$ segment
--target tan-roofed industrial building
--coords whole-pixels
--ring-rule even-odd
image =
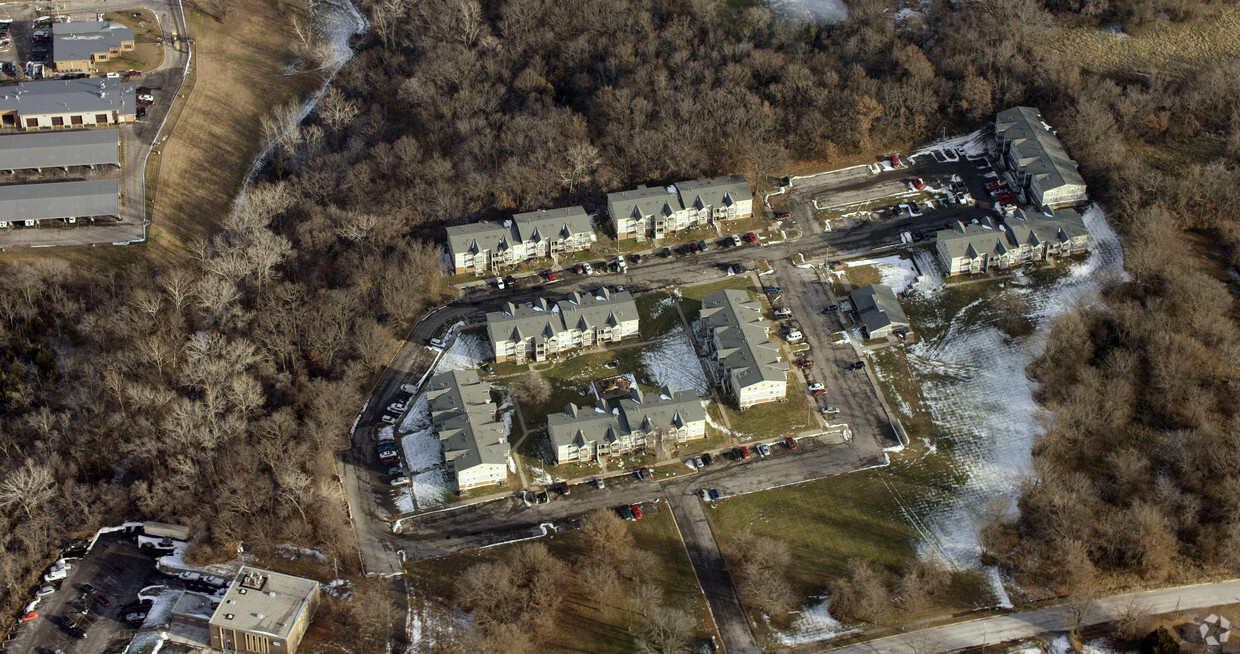
[[[135,49],[134,30],[121,24],[108,21],[88,21],[82,22],[57,23],[52,26],[52,48],[53,68],[57,73],[88,71],[95,70],[97,63],[107,61]]]
[[[28,130],[34,129],[95,126],[132,122],[136,120],[137,102],[134,84],[112,79],[87,78],[72,80],[43,80],[23,82],[16,85],[0,87],[0,125]]]
[[[18,134],[0,137],[0,171],[36,170],[85,166],[120,165],[120,135],[117,129],[77,130],[49,133]]]
[[[223,599],[209,619],[210,645],[215,650],[248,654],[292,654],[296,652],[319,604],[320,594],[319,584],[315,581],[274,572],[243,566],[227,590]]]
[[[15,225],[35,226],[41,220],[63,220],[73,224],[79,219],[107,217],[120,217],[119,180],[111,179],[0,186],[0,228]]]

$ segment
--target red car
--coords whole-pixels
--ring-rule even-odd
[[[917,190],[921,190],[925,188],[925,183],[921,178],[917,177],[912,179],[911,183],[913,187]]]
[[[788,218],[791,216],[790,212],[777,212],[774,216],[775,219],[780,220]]]
[[[104,607],[109,607],[111,604],[111,600],[103,594],[97,594],[92,597],[97,603]]]
[[[994,190],[1006,187],[1006,182],[1002,181],[995,181],[987,184],[986,187],[987,190]]]
[[[897,167],[901,166],[898,154],[894,154],[890,156],[890,162],[893,167]]]
[[[640,520],[643,514],[641,510],[640,505],[635,504],[630,506],[630,509],[632,513],[634,520]]]
[[[142,72],[137,70],[130,70],[125,73],[124,74],[131,77],[138,77],[142,75]]]
[[[797,449],[798,445],[796,440],[791,437],[787,437],[784,442],[787,447],[792,450]]]
[[[743,239],[747,242],[751,243],[755,243],[759,240],[755,232],[749,232],[744,235]]]
[[[550,282],[554,282],[557,281],[557,277],[555,273],[551,270],[547,270],[544,274],[545,278]]]
[[[575,272],[578,274],[584,274],[584,268],[582,264],[577,264],[575,268]]]
[[[751,459],[751,452],[747,446],[741,446],[739,449],[739,455],[741,459],[746,460]]]
[[[32,610],[25,613],[20,618],[21,622],[28,622],[36,619],[40,616],[37,612]]]
[[[825,394],[827,390],[823,389],[818,389],[811,391],[811,395],[815,397],[821,396]]]
[[[812,367],[815,365],[813,360],[809,359],[800,359],[796,361],[796,365],[801,368],[807,368]]]

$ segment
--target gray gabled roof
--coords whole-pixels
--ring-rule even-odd
[[[676,187],[683,207],[701,209],[709,206],[717,208],[729,206],[742,201],[751,200],[753,196],[746,178],[742,174],[712,178],[700,178],[696,180],[676,183]]]
[[[750,299],[747,290],[725,289],[703,297],[700,321],[704,326],[713,329],[717,347],[716,356],[721,366],[731,369],[735,387],[740,388],[764,381],[787,381],[787,364],[779,359],[779,346],[770,341],[768,333],[770,323],[762,317],[761,303]]]
[[[0,221],[13,222],[24,220],[33,220],[94,217],[101,216],[119,216],[119,181],[114,179],[0,186]]]
[[[543,297],[530,304],[508,304],[503,311],[487,313],[487,331],[492,343],[508,340],[519,342],[527,338],[548,339],[571,329],[587,331],[603,326],[613,326],[622,322],[638,319],[638,312],[631,294],[627,292],[616,293],[604,288],[599,290],[597,295],[576,293],[553,305]]]
[[[1013,219],[1008,221],[1007,225],[1016,244],[1035,246],[1045,243],[1063,243],[1080,236],[1087,236],[1088,232],[1080,214],[1072,209],[1061,209],[1054,212],[1053,217],[1038,213],[1028,214],[1022,209],[1017,209]]]
[[[99,130],[80,130],[43,133],[18,134],[0,137],[0,170],[17,170],[73,166],[120,164],[119,151],[119,131],[115,129]]]
[[[636,388],[630,396],[619,400],[613,408],[603,403],[593,406],[580,407],[572,404],[567,405],[564,412],[548,415],[549,433],[555,448],[567,445],[583,446],[591,441],[606,444],[639,430],[645,432],[683,427],[688,424],[707,420],[705,411],[696,393],[691,390],[674,391],[665,386],[659,394],[645,393]]]
[[[974,259],[983,254],[996,255],[1004,253],[1011,244],[1006,233],[998,228],[990,217],[983,217],[977,224],[956,222],[951,229],[936,232],[937,244],[947,252],[949,259],[963,258]]]
[[[53,39],[52,55],[55,62],[90,60],[92,55],[108,53],[112,48],[120,49],[123,43],[134,41],[134,30],[121,24],[108,21],[90,21],[84,22],[55,23],[52,27]]]
[[[669,216],[683,209],[680,197],[676,194],[661,187],[648,188],[644,185],[640,185],[636,188],[631,190],[607,194],[607,201],[611,214],[618,217],[631,217],[638,218],[658,215]]]
[[[121,115],[134,115],[136,111],[135,84],[112,79],[85,78],[74,80],[43,80],[23,82],[16,85],[0,86],[0,112],[15,111],[19,116],[76,113],[115,112]]]
[[[447,237],[450,250],[456,254],[467,252],[494,251],[499,251],[517,242],[515,230],[497,223],[487,221],[446,227]]]
[[[505,424],[496,418],[498,407],[490,398],[491,385],[479,380],[476,369],[449,371],[429,378],[427,397],[433,423],[443,448],[445,460],[453,463],[458,472],[481,464],[505,465],[508,459],[509,449]]]
[[[849,295],[854,307],[866,328],[873,333],[885,328],[909,327],[908,320],[891,288],[880,284],[873,284],[854,290]]]
[[[1077,163],[1069,157],[1061,142],[1044,123],[1037,109],[1030,107],[1017,107],[997,113],[996,118],[996,136],[1010,144],[1013,161],[1017,162],[1023,172],[1034,177],[1044,191],[1067,185],[1085,186],[1085,182],[1077,170]]]
[[[575,206],[548,210],[542,210],[514,215],[513,220],[518,237],[522,242],[533,241],[561,240],[576,234],[593,232],[589,216],[581,206]]]

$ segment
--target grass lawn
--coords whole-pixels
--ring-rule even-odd
[[[673,247],[679,244],[705,240],[711,248],[715,247],[713,239],[719,238],[719,234],[711,225],[703,225],[691,229],[675,232],[668,232],[663,239],[658,239],[652,240],[656,247]]]
[[[788,401],[760,404],[741,411],[727,405],[723,407],[732,426],[732,431],[742,440],[774,438],[792,435],[808,428],[811,423],[808,411],[808,400],[799,383],[789,371]]]
[[[896,414],[908,433],[910,439],[925,438],[934,438],[937,434],[928,407],[921,394],[919,381],[913,378],[904,349],[899,347],[891,347],[871,353],[870,360],[889,405]]]
[[[170,256],[197,239],[214,235],[227,215],[249,165],[262,146],[260,120],[277,106],[298,101],[323,81],[325,71],[288,75],[286,70],[292,58],[291,19],[296,16],[305,21],[305,4],[288,0],[236,0],[227,18],[222,23],[187,4],[185,8],[189,34],[195,41],[194,71],[199,75],[167,142],[161,147],[158,193],[154,200],[149,252],[156,256]],[[243,67],[231,63],[240,56],[251,62]]]
[[[117,72],[131,70],[146,72],[158,69],[164,62],[164,46],[157,44],[157,40],[162,38],[162,31],[153,12],[146,9],[131,9],[123,11],[106,12],[102,20],[117,22],[133,29],[135,38],[135,47],[133,51],[127,52],[106,62],[99,63],[97,67],[100,72]],[[167,31],[172,32],[177,26],[167,26]],[[133,80],[140,86],[141,78]]]
[[[830,581],[842,575],[851,559],[866,559],[896,575],[917,556],[916,548],[922,537],[909,518],[924,519],[935,505],[951,497],[961,480],[953,466],[950,453],[941,451],[894,462],[890,466],[722,500],[708,513],[724,551],[735,534],[748,527],[754,534],[775,538],[788,543],[794,563],[787,572],[802,603],[814,603]],[[954,584],[940,601],[926,609],[926,615],[970,609],[989,602],[989,595],[980,579]],[[759,637],[771,643],[770,634],[759,633]]]
[[[635,301],[640,317],[640,338],[644,341],[654,340],[667,334],[682,325],[679,313],[674,305],[675,300],[669,291],[658,291],[640,296]]]
[[[745,219],[725,220],[718,221],[719,227],[723,234],[744,234],[750,232],[761,233],[775,223],[763,217],[755,215]]]
[[[859,288],[867,285],[880,283],[882,278],[881,274],[875,266],[871,265],[861,265],[859,266],[851,266],[847,268],[845,277],[850,285],[854,288]]]
[[[615,597],[604,600],[601,611],[590,590],[591,581],[574,570],[564,588],[564,600],[555,618],[556,626],[542,651],[614,654],[634,652],[634,639],[641,621],[640,610],[630,599],[632,589],[626,589]],[[626,523],[637,547],[653,554],[656,562],[651,568],[650,582],[662,590],[664,603],[685,611],[694,619],[696,640],[706,640],[712,632],[708,610],[670,511],[663,502],[643,504],[643,520]],[[453,582],[469,567],[480,562],[503,560],[518,545],[506,545],[433,560],[405,564],[411,583],[423,598],[452,598]],[[580,558],[583,545],[581,534],[568,532],[535,541],[545,544],[554,555],[571,563]]]
[[[681,287],[681,307],[686,319],[691,323],[699,317],[703,298],[711,293],[721,290],[730,289],[746,290],[750,292],[751,299],[755,299],[757,294],[751,275],[745,274],[728,277],[724,279],[703,284]]]

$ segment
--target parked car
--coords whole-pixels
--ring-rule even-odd
[[[702,456],[697,456],[693,458],[695,468],[700,469],[705,466]]]
[[[812,367],[815,365],[813,359],[803,358],[801,359],[797,359],[795,363],[798,367],[803,369]]]
[[[400,391],[412,394],[416,392],[416,388],[414,384],[405,383],[400,386]]]
[[[394,486],[401,486],[406,485],[410,483],[410,479],[405,476],[398,476],[390,479],[389,485]]]
[[[640,520],[642,517],[642,511],[640,505],[634,504],[629,507],[631,511],[634,520]]]
[[[737,451],[738,458],[741,460],[747,460],[751,458],[751,452],[747,446],[740,446]]]
[[[583,263],[582,266],[585,275],[594,275],[594,270],[590,263]]]
[[[787,448],[791,450],[795,450],[798,448],[798,444],[796,440],[792,437],[785,437],[784,443]]]
[[[859,362],[854,362],[849,365],[849,370],[859,370],[864,368],[865,366],[863,362],[857,361]]]
[[[376,444],[376,452],[394,451],[398,448],[392,440],[387,442],[381,442]]]
[[[543,276],[547,281],[549,283],[554,283],[558,281],[558,279],[555,272],[551,270],[547,270],[543,272]]]
[[[144,621],[148,614],[146,611],[139,611],[125,614],[123,618],[125,622],[134,623],[138,623]]]
[[[826,389],[818,389],[810,391],[811,396],[815,397],[819,397],[826,394]]]
[[[581,264],[577,264],[574,269],[576,273],[577,274],[582,275],[580,274],[585,274],[585,269],[583,265]]]
[[[87,634],[85,630],[69,621],[65,621],[68,625],[65,630],[71,636],[80,640],[84,640],[87,638]]]
[[[910,216],[914,217],[918,217],[922,215],[921,207],[916,201],[911,201],[908,203]]]
[[[501,277],[496,277],[493,281],[493,285],[499,290],[503,290],[507,287],[505,280]]]
[[[625,520],[634,520],[632,510],[629,506],[625,505],[618,508],[617,511],[621,518]]]
[[[568,496],[571,494],[571,490],[569,486],[566,481],[560,481],[555,487],[556,491],[560,494],[564,496]]]
[[[743,239],[747,242],[752,244],[753,243],[757,243],[759,239],[755,232],[749,232],[744,235]]]
[[[742,241],[738,235],[732,235],[729,240],[732,246],[737,247],[742,246]]]
[[[35,611],[28,611],[20,616],[21,622],[28,622],[38,618],[39,614]]]
[[[839,308],[837,304],[831,304],[824,308],[824,314],[828,314],[835,311]]]
[[[536,494],[536,502],[539,504],[543,504],[548,503],[550,499],[548,493],[545,491],[541,491]]]
[[[50,595],[55,593],[57,589],[55,586],[48,584],[50,585],[45,585],[39,588],[36,594],[37,597],[42,597]]]
[[[381,462],[389,466],[399,461],[399,456],[396,450],[386,450],[378,453],[378,456]]]
[[[108,607],[111,606],[111,600],[106,596],[97,592],[93,597],[94,601],[104,607]]]
[[[96,588],[92,584],[86,583],[79,586],[79,590],[84,594],[93,594],[96,592]]]
[[[601,477],[593,479],[593,483],[596,488],[601,490],[605,488],[605,480]]]
[[[833,415],[839,413],[839,408],[830,406],[826,406],[821,409],[821,413],[825,415]]]
[[[380,419],[383,423],[390,424],[394,424],[397,420],[396,416],[389,414],[383,414]]]
[[[824,384],[820,382],[815,381],[808,385],[808,389],[812,391],[819,390],[824,390],[825,388]]]
[[[390,411],[396,412],[405,411],[406,405],[399,402],[389,404],[388,409]]]
[[[768,295],[777,294],[782,293],[782,288],[775,286],[768,286],[763,288],[763,292]]]
[[[713,456],[709,453],[705,453],[702,455],[703,463],[707,466],[711,466],[713,463]]]
[[[637,474],[638,479],[643,480],[650,480],[652,476],[650,469],[646,467],[642,467],[638,469]]]
[[[892,154],[890,157],[890,163],[893,168],[897,168],[901,166],[900,160],[899,159],[898,154]]]
[[[922,190],[925,188],[925,184],[921,177],[914,177],[910,182],[910,186],[915,190]]]
[[[391,476],[396,476],[403,475],[406,471],[400,466],[393,466],[388,468],[387,473]]]
[[[791,317],[792,313],[790,309],[783,307],[774,309],[773,315],[777,318],[784,318]]]
[[[759,455],[765,457],[770,455],[771,451],[768,445],[764,443],[761,443],[756,446]]]
[[[797,329],[789,327],[785,331],[785,337],[788,342],[795,343],[804,339],[803,334]]]
[[[718,500],[720,496],[719,492],[715,488],[711,488],[708,492],[711,500]]]

